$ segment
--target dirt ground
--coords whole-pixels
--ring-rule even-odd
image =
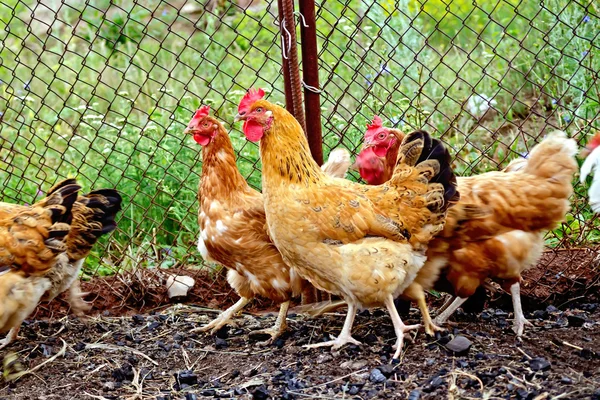
[[[383,310],[362,311],[356,319],[354,336],[364,344],[357,346],[347,346],[338,351],[326,349],[304,349],[302,345],[321,341],[338,333],[343,323],[344,311],[313,319],[291,314],[288,333],[272,345],[262,346],[248,336],[248,332],[271,325],[275,316],[243,314],[235,319],[235,325],[222,329],[215,335],[190,333],[191,329],[207,322],[217,314],[213,310],[187,305],[175,305],[158,312],[123,317],[97,316],[83,320],[67,317],[50,322],[36,320],[25,325],[21,332],[25,338],[0,352],[0,357],[4,357],[4,376],[44,365],[19,379],[0,384],[0,399],[186,399],[219,398],[262,399],[341,398],[364,399],[370,398],[433,399],[443,398],[600,399],[600,306],[596,303],[572,303],[569,309],[559,310],[553,306],[527,314],[535,327],[528,327],[522,342],[516,339],[510,328],[509,313],[500,309],[486,309],[478,315],[459,312],[449,332],[436,338],[429,338],[421,331],[408,342],[399,364],[390,364],[394,335],[390,319]],[[470,349],[457,354],[447,348],[449,340],[461,336],[470,341]],[[407,322],[416,323],[420,318],[418,310],[411,309]]]

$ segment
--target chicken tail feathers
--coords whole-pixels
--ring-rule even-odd
[[[77,183],[75,179],[67,179],[62,181],[50,189],[46,197],[33,206],[44,208],[51,212],[50,220],[52,224],[48,229],[48,237],[44,242],[46,246],[56,254],[65,251],[65,247],[64,240],[70,231],[70,225],[72,221],[72,209],[81,188]]]
[[[549,135],[537,145],[532,150],[527,158],[527,162],[522,171],[545,179],[552,179],[570,186],[574,174],[577,169],[577,164],[575,157],[578,151],[578,147],[576,141],[567,137],[565,133],[561,131],[555,131]]]
[[[102,235],[109,233],[116,229],[117,225],[115,220],[117,213],[121,210],[122,198],[120,194],[114,189],[99,189],[79,197],[73,208],[73,220],[71,226],[71,231],[67,238],[67,251],[70,261],[76,261],[87,257],[93,246]]]
[[[350,159],[350,155],[348,151],[344,149],[341,148],[332,150],[326,163],[321,166],[322,171],[329,176],[337,178],[344,178],[351,164]]]
[[[445,212],[450,205],[457,203],[460,197],[457,187],[457,180],[451,166],[451,157],[447,148],[440,140],[432,138],[429,133],[421,130],[412,132],[405,137],[399,152],[398,160],[396,166],[395,175],[400,164],[404,164],[417,167],[427,179],[430,184],[435,184],[443,189],[443,202],[431,202],[432,211]]]

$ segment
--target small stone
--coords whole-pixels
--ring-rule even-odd
[[[533,312],[533,318],[543,320],[547,318],[548,314],[545,310],[537,310]]]
[[[79,342],[74,346],[74,350],[79,352],[80,351],[84,350],[86,346],[85,343],[81,342]]]
[[[408,397],[408,400],[419,400],[420,398],[421,393],[418,389],[414,389],[416,390],[411,391]]]
[[[377,369],[379,369],[382,374],[387,378],[389,378],[393,373],[395,369],[393,365],[389,364],[383,364],[385,365],[378,366]]]
[[[224,339],[217,337],[215,337],[215,347],[218,349],[220,349],[228,347],[228,342]]]
[[[198,382],[198,378],[196,374],[189,370],[183,370],[185,371],[176,372],[175,377],[180,384],[193,385],[197,384]]]
[[[551,368],[551,363],[545,359],[541,357],[537,357],[530,360],[529,359],[529,364],[530,368],[534,371],[543,371],[547,370]]]
[[[439,376],[436,376],[431,380],[430,385],[433,389],[435,389],[442,385],[444,383],[444,379]]]
[[[549,305],[546,309],[547,312],[550,313],[556,312],[559,311],[555,306],[551,305]]]
[[[137,314],[132,317],[133,321],[139,324],[140,324],[144,323],[145,319],[145,317],[141,315]]]
[[[195,394],[191,393],[187,392],[189,393],[186,393],[185,398],[187,400],[197,400],[197,396]],[[212,390],[213,394],[214,396],[214,390]],[[204,391],[203,394],[204,396]]]
[[[155,321],[148,325],[147,329],[150,331],[152,331],[159,327],[160,325],[160,323]]]
[[[570,315],[566,317],[570,326],[575,327],[581,327],[586,322],[586,318],[580,315]]]
[[[359,393],[361,389],[362,388],[358,385],[352,385],[349,390],[348,393],[350,395],[355,395]]]
[[[566,384],[571,384],[574,382],[568,377],[564,376],[562,377],[561,378],[561,383]]]
[[[383,374],[379,369],[376,368],[372,370],[369,376],[369,380],[374,383],[382,383],[386,381],[386,377]]]
[[[435,364],[436,360],[432,358],[427,358],[426,360],[426,364],[427,366],[431,366]]]
[[[216,393],[216,390],[212,389],[206,389],[201,392],[202,397],[203,396],[214,397]],[[187,398],[185,399],[187,400]]]
[[[451,351],[455,353],[460,353],[468,351],[472,344],[470,340],[460,334],[453,339],[445,345],[446,348]]]

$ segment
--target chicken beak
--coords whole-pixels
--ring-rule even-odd
[[[234,122],[238,122],[242,120],[245,120],[245,115],[241,114],[238,113],[234,118]]]
[[[356,161],[351,165],[350,165],[349,169],[353,171],[359,171],[359,169],[358,162]]]

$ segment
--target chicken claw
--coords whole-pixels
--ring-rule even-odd
[[[69,295],[68,302],[74,314],[78,316],[83,316],[87,311],[91,310],[92,306],[90,302],[86,302],[83,298],[90,293],[88,292],[82,292],[81,289],[79,280],[77,278],[73,283],[69,290]]]
[[[1,349],[7,346],[11,343],[19,338],[18,335],[19,329],[20,331],[20,326],[11,329],[4,339],[0,340],[0,349]]]
[[[514,311],[513,331],[514,331],[518,337],[522,336],[524,330],[524,326],[527,325],[532,326],[533,324],[525,318],[522,309],[521,305],[520,292],[520,286],[519,281],[510,286],[510,290],[512,298]]]
[[[393,347],[396,351],[393,357],[394,359],[398,359],[403,347],[404,334],[412,330],[418,329],[422,326],[420,324],[410,325],[405,325],[402,321],[394,304],[394,299],[392,295],[390,295],[385,299],[385,304],[390,314],[396,335],[397,335],[397,342]]]
[[[347,344],[361,345],[362,343],[355,339],[351,336],[344,336],[343,337],[341,333],[335,340],[306,345],[302,347],[307,348],[332,347],[333,350],[338,349]]]
[[[339,336],[334,340],[318,343],[306,345],[302,346],[305,348],[332,347],[332,349],[337,349],[349,343],[356,345],[362,344],[351,336],[351,331],[355,316],[356,312],[356,305],[348,302],[348,310],[346,318],[344,324]]]
[[[286,323],[287,314],[290,304],[289,300],[281,304],[279,313],[276,321],[273,327],[259,330],[251,332],[249,335],[250,336],[268,335],[272,337],[266,341],[257,343],[260,345],[263,346],[269,345],[286,331],[287,327],[287,321]]]
[[[424,324],[425,331],[427,335],[431,336],[435,336],[435,332],[442,332],[446,330],[445,328],[441,327],[438,326],[431,321],[425,321]]]
[[[219,316],[206,325],[192,330],[191,333],[202,332],[206,332],[210,330],[211,334],[213,334],[226,324],[230,319],[246,305],[252,300],[248,298],[242,297],[240,300],[226,310],[222,312]]]

